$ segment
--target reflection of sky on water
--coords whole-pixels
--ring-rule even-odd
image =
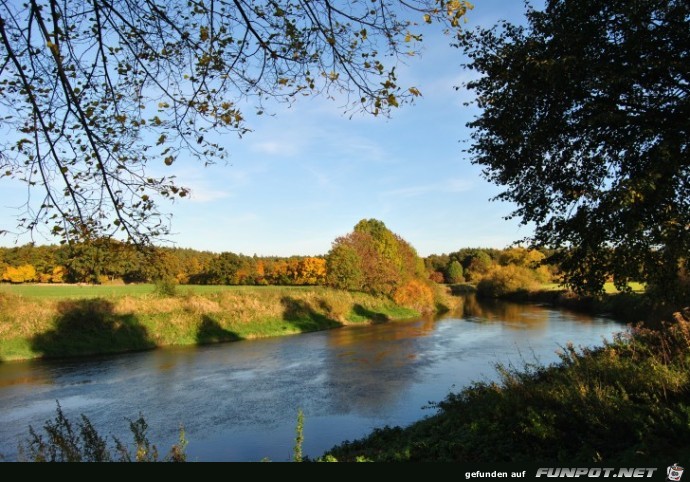
[[[555,350],[571,341],[577,345],[594,345],[623,327],[605,320],[533,306],[500,303],[480,304],[469,298],[461,315],[436,321],[424,320],[351,327],[304,335],[202,347],[176,348],[87,360],[14,363],[0,364],[0,452],[12,458],[18,438],[26,436],[29,423],[37,427],[53,416],[57,398],[69,417],[86,414],[100,431],[130,441],[126,419],[144,414],[151,429],[151,437],[163,451],[175,441],[180,423],[186,428],[189,456],[201,460],[258,460],[265,456],[277,461],[290,459],[298,408],[305,412],[305,452],[315,457],[339,441],[361,437],[377,425],[405,425],[430,413],[421,408],[472,381],[493,377],[493,363],[555,362]]]

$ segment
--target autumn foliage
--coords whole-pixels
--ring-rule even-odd
[[[396,289],[392,296],[396,304],[406,307],[414,309],[421,312],[432,310],[434,306],[434,292],[427,282],[417,279],[412,279]]]
[[[327,284],[337,288],[362,291],[377,295],[393,296],[404,286],[412,280],[418,280],[422,285],[428,277],[425,272],[423,261],[418,256],[413,247],[399,236],[391,232],[380,220],[370,219],[360,221],[351,233],[336,239],[327,257]]]
[[[15,283],[39,282],[44,283],[81,283],[114,284],[151,282],[164,279],[173,281],[178,284],[280,285],[324,285],[326,277],[326,260],[322,257],[297,256],[285,257],[267,257],[249,256],[228,252],[216,253],[187,249],[165,248],[159,247],[142,249],[112,240],[99,240],[94,242],[59,246],[37,246],[29,245],[12,248],[0,248],[0,281]]]
[[[27,282],[34,281],[36,277],[36,270],[31,264],[25,264],[17,267],[7,266],[2,274],[2,281],[8,281],[12,283],[22,283]]]

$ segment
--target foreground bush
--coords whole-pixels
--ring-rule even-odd
[[[76,424],[65,416],[58,402],[55,419],[45,422],[43,428],[44,434],[35,431],[33,427],[29,427],[29,439],[19,445],[19,460],[33,462],[156,462],[160,461],[175,462],[186,462],[185,448],[187,443],[183,429],[181,429],[178,443],[173,445],[167,455],[160,459],[157,447],[150,442],[147,434],[148,426],[142,415],[136,421],[130,421],[130,428],[134,441],[132,449],[113,436],[113,444],[109,445],[106,439],[97,432],[88,418],[82,414],[80,419]]]

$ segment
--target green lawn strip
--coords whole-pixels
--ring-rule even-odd
[[[155,293],[155,284],[89,285],[65,284],[12,284],[2,283],[0,287],[0,293],[12,294],[26,297],[47,298],[87,298],[133,296],[145,296]],[[175,290],[182,295],[187,293],[202,294],[215,293],[225,291],[243,292],[247,293],[277,290],[284,291],[301,291],[321,288],[306,286],[237,286],[215,285],[178,285]]]

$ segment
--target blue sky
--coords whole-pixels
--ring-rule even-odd
[[[465,124],[477,114],[476,108],[463,106],[471,94],[453,89],[471,76],[461,66],[464,60],[459,50],[449,46],[450,38],[424,31],[423,55],[398,68],[399,85],[416,86],[424,95],[414,104],[395,110],[391,119],[344,115],[340,103],[321,98],[301,99],[293,105],[270,105],[269,112],[275,115],[247,118],[252,132],[241,138],[229,133],[222,142],[231,153],[228,163],[206,167],[194,162],[177,161],[173,169],[181,184],[191,188],[191,199],[161,204],[161,210],[172,213],[172,235],[168,238],[177,246],[204,250],[280,256],[326,254],[335,238],[350,231],[361,218],[380,218],[389,228],[412,244],[422,256],[451,252],[463,247],[503,247],[532,233],[516,221],[502,219],[514,209],[510,204],[489,201],[501,190],[486,181],[464,152],[470,134]],[[524,10],[522,1],[476,0],[474,9],[468,13],[466,27],[494,24],[499,18],[521,23]],[[26,188],[17,182],[5,179],[0,180],[0,229],[12,229],[16,224],[13,208],[26,200]],[[29,241],[29,237],[0,236],[0,245],[8,246]],[[58,240],[36,236],[35,240],[42,244]]]

